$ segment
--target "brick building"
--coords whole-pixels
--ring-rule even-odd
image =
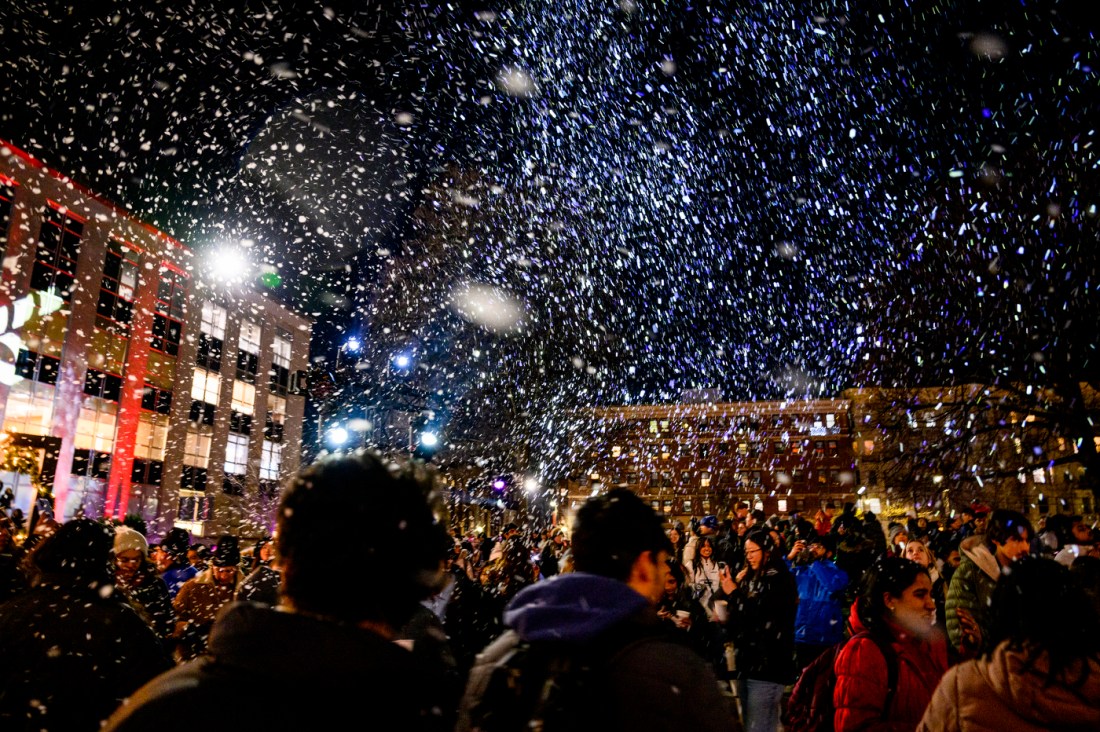
[[[619,486],[631,488],[669,520],[716,514],[725,519],[736,502],[743,501],[768,513],[800,511],[811,516],[825,502],[855,500],[857,490],[848,401],[842,400],[814,400],[624,406],[588,409],[573,415],[569,443],[575,446],[569,478],[557,485],[556,503],[566,514],[597,490]]]
[[[311,322],[244,286],[224,287],[197,281],[194,254],[184,245],[47,167],[12,145],[0,141],[0,241],[5,251],[0,289],[0,456],[0,480],[15,493],[15,504],[29,514],[38,492],[52,493],[56,517],[141,514],[156,535],[178,524],[201,536],[231,531],[247,537],[269,532],[278,482],[298,467]]]

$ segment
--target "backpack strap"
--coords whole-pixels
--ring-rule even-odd
[[[898,688],[899,662],[890,640],[878,634],[863,630],[852,638],[866,638],[872,641],[883,656],[887,667],[887,693],[883,710],[885,715],[888,711]]]

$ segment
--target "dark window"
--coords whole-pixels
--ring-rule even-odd
[[[90,450],[76,449],[74,452],[71,470],[71,474],[76,475],[87,475],[90,462]]]
[[[97,326],[123,334],[128,334],[132,316],[133,304],[138,277],[140,255],[116,241],[111,241],[105,258],[97,306]]]
[[[87,369],[84,388],[84,394],[103,398],[112,401],[118,402],[121,394],[122,382],[121,377],[93,369]]]
[[[188,465],[184,465],[182,470],[181,479],[181,488],[199,491],[206,491],[208,469]]]
[[[183,328],[184,306],[186,299],[188,282],[185,276],[172,270],[165,269],[160,272],[152,331],[151,347],[172,356],[177,356],[181,341]]]
[[[98,478],[105,479],[109,476],[112,455],[108,453],[93,452],[92,457],[92,465],[91,476]]]
[[[275,499],[278,495],[279,489],[279,485],[278,481],[270,480],[260,480],[258,488],[258,493],[261,498],[266,499]]]
[[[234,432],[245,434],[250,434],[252,421],[252,416],[234,411],[231,412],[230,423],[230,430]]]
[[[230,495],[239,496],[243,495],[245,486],[245,476],[226,473],[223,478],[223,493]]]
[[[268,411],[265,422],[264,435],[266,439],[275,442],[282,442],[284,428],[283,424],[275,422],[273,412]]]
[[[60,297],[68,303],[73,287],[83,228],[83,222],[48,205],[44,208],[42,225],[31,280],[31,288],[44,291],[53,288]]]
[[[37,381],[44,384],[55,385],[57,380],[60,366],[60,359],[35,353],[22,348],[17,356],[15,369],[16,374],[26,379]]]
[[[204,424],[213,425],[216,406],[200,400],[193,400],[189,412],[189,421]]]
[[[7,233],[9,229],[16,188],[13,184],[0,177],[0,241],[3,245],[0,250],[6,250],[7,238]]]
[[[98,452],[91,450],[76,449],[74,453],[71,474],[106,479],[109,475],[111,460],[111,454]]]
[[[210,371],[219,372],[221,368],[221,362],[223,346],[222,340],[205,333],[200,333],[196,363]]]
[[[237,379],[250,384],[255,384],[258,370],[258,355],[241,350],[237,355],[236,377]]]
[[[284,396],[288,394],[290,383],[290,374],[289,369],[278,365],[273,365],[270,371],[270,390],[276,394]]]
[[[143,389],[141,406],[143,410],[155,412],[166,415],[170,413],[172,398],[172,391],[159,389],[147,383]]]
[[[162,481],[163,466],[163,462],[154,460],[146,460],[135,458],[133,462],[131,477],[132,482],[151,485],[160,485]]]

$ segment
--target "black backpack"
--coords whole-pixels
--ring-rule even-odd
[[[598,640],[584,646],[559,642],[520,642],[502,656],[493,666],[483,693],[470,710],[470,728],[484,732],[582,732],[613,729],[615,725],[613,705],[609,705],[606,690],[607,672],[627,649],[646,641],[647,637],[634,636],[628,639],[616,638]]]
[[[830,647],[823,652],[802,671],[792,691],[782,718],[784,729],[790,732],[832,732],[834,728],[835,709],[833,701],[833,693],[836,685],[835,662],[841,650],[850,640],[844,640]],[[898,660],[891,645],[874,634],[865,631],[853,636],[851,640],[858,638],[868,638],[872,640],[885,658],[888,675],[888,689],[884,709],[889,709],[898,684]]]

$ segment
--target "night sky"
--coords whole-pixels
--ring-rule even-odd
[[[418,3],[406,9],[350,3],[286,10],[272,3],[65,4],[15,1],[0,9],[0,69],[4,86],[0,136],[203,252],[247,239],[252,258],[283,278],[272,294],[318,320],[315,356],[330,356],[347,333],[366,339],[364,379],[383,370],[393,352],[407,348],[432,407],[468,426],[494,411],[546,426],[546,416],[576,404],[668,401],[685,388],[716,388],[728,399],[829,395],[857,383],[1047,377],[1034,367],[1056,351],[1074,368],[1093,369],[1095,292],[1100,47],[1087,2],[755,2]]]

